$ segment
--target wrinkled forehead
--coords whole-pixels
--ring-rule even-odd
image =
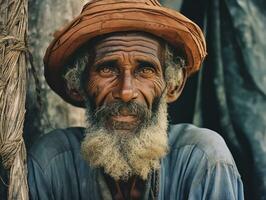
[[[131,53],[143,55],[158,58],[161,62],[162,58],[162,53],[164,48],[165,42],[161,39],[157,37],[147,33],[139,32],[122,32],[120,33],[115,33],[100,37],[93,41],[93,50],[95,54],[95,59],[100,58],[99,59],[104,56],[122,53]]]

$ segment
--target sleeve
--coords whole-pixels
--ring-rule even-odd
[[[194,126],[187,126],[186,130],[182,131],[178,138],[174,138],[173,148],[167,162],[165,162],[165,166],[170,169],[165,172],[169,183],[166,187],[170,187],[169,195],[171,200],[181,199],[180,200],[186,199],[191,200],[243,200],[244,198],[242,181],[232,156],[225,142],[221,136],[215,132],[211,131],[212,130],[198,128]]]
[[[41,167],[34,159],[31,155],[28,155],[28,177],[29,195],[31,200],[52,200],[54,199],[51,193],[51,190],[48,183],[48,177],[44,172]]]
[[[171,159],[163,164],[170,170],[165,172],[165,180],[160,180],[168,183],[164,185],[161,181],[161,186],[164,186],[164,192],[162,195],[162,199],[179,200],[187,199],[188,200],[244,200],[243,185],[239,174],[237,168],[231,158],[225,159],[220,159],[219,154],[214,160],[210,162],[210,158],[205,155],[200,149],[193,146],[186,146],[172,154]]]
[[[221,162],[217,162],[216,164],[207,169],[206,173],[202,177],[201,181],[194,185],[194,187],[190,190],[188,199],[195,200],[201,199],[204,200],[244,200],[243,185],[240,176],[235,166],[230,164]]]

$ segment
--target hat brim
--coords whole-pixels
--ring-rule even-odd
[[[84,101],[77,101],[71,98],[66,91],[66,87],[65,82],[62,76],[62,72],[67,65],[77,49],[90,40],[98,36],[110,33],[126,31],[140,31],[149,33],[159,37],[165,40],[178,49],[182,46],[186,56],[187,71],[189,75],[198,70],[206,54],[206,46],[204,37],[201,31],[197,25],[181,14],[169,9],[161,7],[150,6],[126,3],[116,3],[111,6],[107,5],[96,6],[92,9],[84,10],[80,16],[75,19],[63,30],[55,36],[55,38],[48,48],[44,57],[45,73],[45,77],[50,87],[66,101],[78,107],[84,107]]]

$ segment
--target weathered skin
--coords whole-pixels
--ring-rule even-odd
[[[97,109],[103,105],[108,105],[108,104],[118,100],[125,102],[134,101],[139,104],[147,106],[147,108],[151,110],[154,99],[161,96],[166,86],[163,74],[163,68],[161,62],[161,41],[151,36],[138,33],[122,33],[118,34],[112,35],[101,40],[95,45],[95,55],[93,63],[88,70],[88,75],[86,87],[87,93],[94,101]],[[115,116],[111,119],[121,122],[133,122],[138,119],[136,116],[128,115],[126,109],[123,115]]]

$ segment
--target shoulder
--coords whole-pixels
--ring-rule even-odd
[[[177,125],[169,126],[169,134],[170,152],[162,162],[162,172],[165,176],[163,178],[168,181],[167,187],[170,187],[170,199],[197,199],[205,195],[207,199],[234,199],[238,197],[237,199],[243,199],[243,187],[241,179],[231,154],[223,138],[217,133],[208,129],[200,128],[190,124],[181,124]]]
[[[176,149],[180,149],[188,146],[198,151],[201,151],[204,157],[206,157],[210,165],[220,162],[235,165],[231,154],[223,138],[217,133],[211,130],[204,128],[199,128],[193,125],[189,124],[179,124],[177,125],[171,125],[169,128],[169,142],[172,150]]]
[[[74,128],[61,129],[57,129],[50,132],[40,137],[33,145],[28,153],[28,157],[36,161],[39,165],[44,167],[47,166],[52,159],[61,154],[81,148],[80,147],[80,142],[84,136],[84,128],[72,127]]]

